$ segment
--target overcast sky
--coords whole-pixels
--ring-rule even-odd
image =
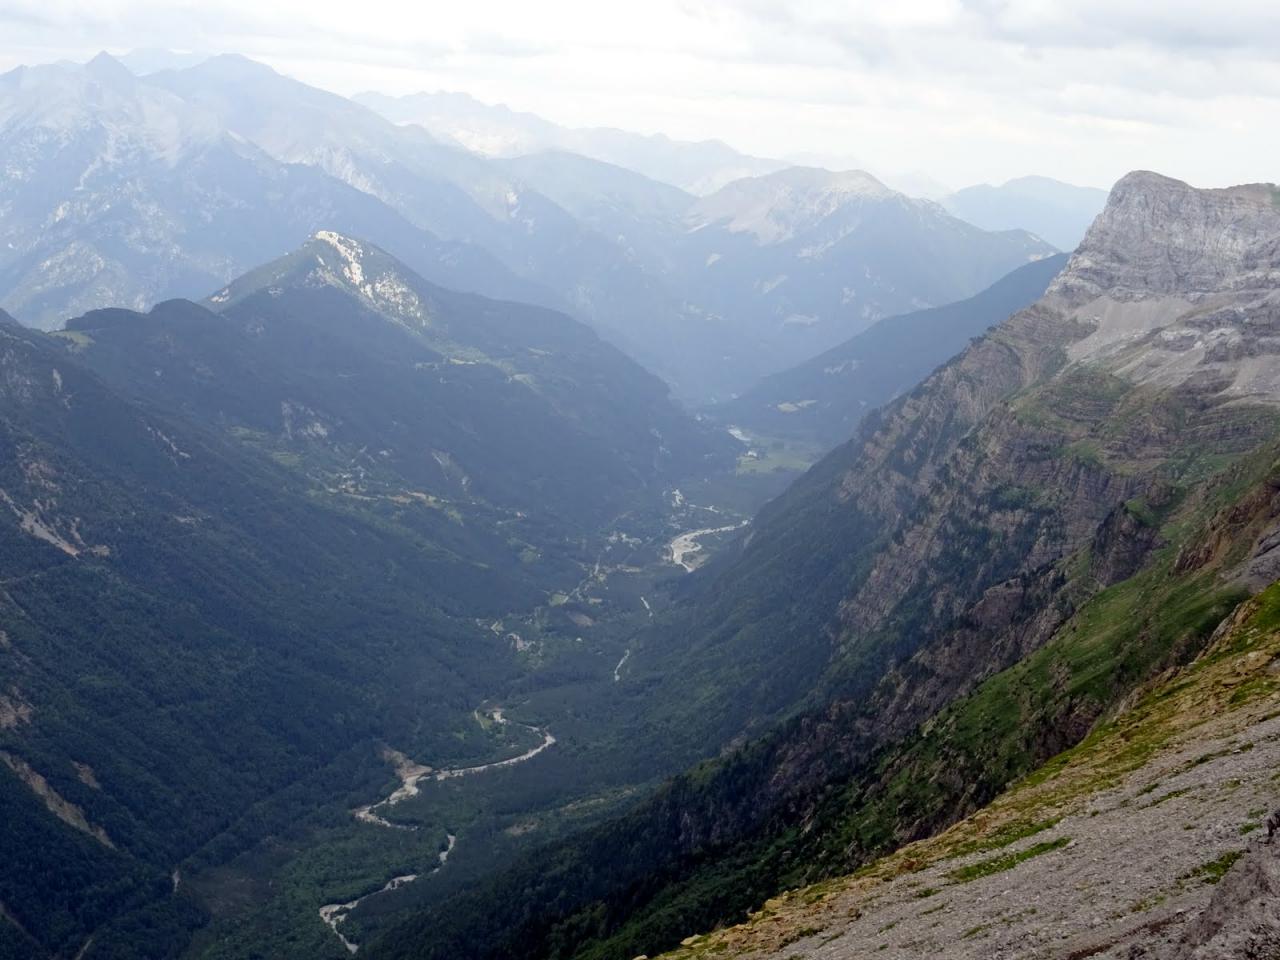
[[[1206,186],[1280,177],[1280,4],[1258,0],[811,0],[645,0],[475,0],[399,2],[392,0],[0,0],[0,67],[147,47],[244,53],[308,82],[343,93],[458,90],[572,125],[608,125],[690,139],[718,137],[743,150],[769,156],[851,157],[882,176],[920,170],[954,187],[1036,172],[1087,185],[1107,186],[1128,169],[1151,168]]]

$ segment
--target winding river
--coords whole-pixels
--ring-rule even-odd
[[[318,910],[322,921],[329,926],[350,954],[357,953],[358,945],[348,940],[338,928],[341,922],[364,901],[373,896],[400,888],[419,879],[418,874],[406,874],[391,879],[381,888],[349,902],[325,905]],[[438,855],[439,863],[427,876],[433,875],[445,866],[456,842],[456,836],[448,833],[446,846]]]
[[[495,769],[513,766],[529,761],[556,743],[556,738],[547,729],[521,724],[517,725],[541,736],[541,742],[518,756],[475,766],[435,770],[428,766],[416,763],[398,751],[388,750],[383,754],[395,764],[400,786],[381,801],[352,811],[356,820],[388,829],[417,830],[418,826],[395,823],[378,813],[418,794],[421,780],[440,781],[480,774]],[[343,935],[339,926],[363,901],[383,893],[398,889],[421,878],[420,874],[406,874],[391,879],[380,889],[348,902],[328,904],[319,908],[320,918],[335,934],[349,953],[356,954],[358,946]],[[439,862],[426,876],[433,876],[446,865],[458,838],[452,834],[447,834],[447,845],[439,854]],[[487,712],[493,721],[502,726],[510,724],[501,707],[496,707]]]
[[[739,523],[725,526],[695,530],[680,535],[671,540],[667,548],[673,563],[684,568],[688,572],[692,572],[701,564],[697,557],[704,549],[699,541],[703,536],[731,532],[747,525],[749,521],[745,520]]]

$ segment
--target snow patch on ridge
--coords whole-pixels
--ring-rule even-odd
[[[378,311],[413,326],[420,327],[428,324],[428,312],[420,297],[404,279],[392,269],[378,269],[377,264],[359,242],[332,231],[322,230],[314,234],[314,239],[331,247],[338,254],[340,275],[331,277],[336,282],[352,289]],[[329,264],[320,256],[321,272],[328,273],[331,269]]]
[[[343,259],[344,265],[343,272],[348,281],[358,287],[364,286],[364,273],[361,261],[363,251],[358,243],[332,231],[318,231],[315,235],[316,239],[326,243],[333,247]]]

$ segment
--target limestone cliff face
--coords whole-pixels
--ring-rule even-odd
[[[1280,209],[1274,184],[1256,184],[1213,190],[1196,189],[1183,182],[1142,170],[1127,175],[1114,186],[1105,209],[1095,221],[1063,274],[1051,285],[1048,293],[1070,306],[1078,306],[1104,294],[1126,301],[1165,295],[1196,300],[1213,293],[1276,285],[1275,247],[1280,228]]]
[[[1092,330],[1071,348],[1070,359],[1107,365],[1134,382],[1165,388],[1185,385],[1263,403],[1280,404],[1280,193],[1272,184],[1256,184],[1220,190],[1198,190],[1181,182],[1149,173],[1133,173],[1121,180],[1069,266],[1050,288],[1046,300]]]
[[[778,667],[752,687],[751,695],[785,681],[800,685],[795,664],[826,661],[808,676],[828,705],[802,724],[803,734],[778,747],[768,797],[793,795],[913,728],[987,677],[1037,650],[1093,595],[1142,568],[1164,542],[1161,522],[1211,474],[1280,435],[1280,392],[1269,384],[1280,375],[1271,315],[1280,320],[1280,211],[1266,185],[1206,191],[1150,173],[1126,176],[1060,278],[1039,303],[1013,316],[889,408],[868,419],[859,434],[760,515],[738,558],[710,579],[716,594],[703,632],[692,637],[703,662],[718,662],[712,648],[761,661],[773,642]],[[1071,744],[1097,716],[1085,710],[1053,745]],[[1261,542],[1255,567],[1270,569],[1272,552]],[[1240,579],[1259,584],[1266,571]],[[773,615],[762,631],[759,610]]]
[[[753,906],[752,898],[831,867],[850,868],[897,844],[929,834],[990,801],[1008,782],[1083,738],[1098,720],[1161,673],[1193,656],[1243,593],[1276,569],[1275,484],[1257,480],[1280,446],[1280,419],[1271,317],[1280,296],[1274,253],[1280,249],[1280,217],[1267,186],[1203,192],[1150,173],[1125,177],[1061,279],[1041,301],[995,328],[909,394],[865,421],[860,432],[759,514],[738,550],[693,578],[685,620],[646,642],[632,659],[638,672],[648,667],[675,729],[749,731],[793,710],[785,724],[677,780],[629,815],[623,831],[626,855],[609,891],[593,883],[578,906],[565,907],[565,875],[545,880],[547,899],[597,931],[600,903],[609,905],[617,955],[655,954],[676,934],[705,929]],[[510,899],[531,902],[524,885]]]
[[[1136,498],[1158,510],[1208,458],[1239,456],[1270,435],[1277,423],[1269,409],[1280,402],[1280,208],[1270,185],[1203,191],[1155,174],[1134,172],[1120,182],[1077,253],[1040,303],[1015,316],[945,367],[883,419],[880,426],[844,452],[849,462],[832,494],[852,508],[877,517],[889,533],[863,578],[855,579],[838,609],[836,630],[844,646],[857,646],[878,635],[909,629],[927,644],[979,609],[991,636],[990,593],[1005,594],[1089,546],[1122,505]],[[1074,587],[1087,592],[1116,581],[1140,557],[1130,556],[1116,570],[1095,562],[1090,581]],[[1138,539],[1150,549],[1157,538],[1145,536]]]

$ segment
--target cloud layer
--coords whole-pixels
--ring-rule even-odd
[[[145,47],[245,53],[302,79],[343,92],[454,89],[574,125],[610,125],[686,138],[718,137],[760,155],[854,156],[879,173],[922,170],[953,186],[1035,172],[1103,187],[1131,168],[1150,167],[1205,185],[1276,179],[1280,129],[1280,6],[1255,0],[1137,2],[1128,0],[905,0],[895,3],[824,0],[651,0],[645,4],[547,0],[539,4],[490,0],[444,5],[380,1],[280,0],[271,4],[241,0],[103,0],[99,2],[8,0],[0,9],[3,65]]]

